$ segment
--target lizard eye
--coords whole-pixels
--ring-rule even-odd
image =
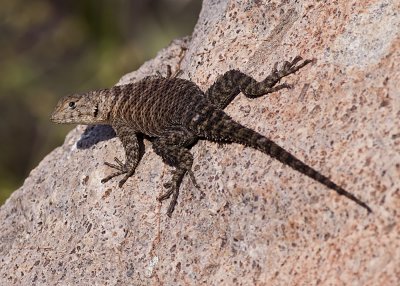
[[[69,106],[72,110],[73,109],[76,107],[75,102],[69,102]]]

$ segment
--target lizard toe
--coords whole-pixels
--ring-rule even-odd
[[[124,178],[120,180],[119,184],[118,184],[120,188],[124,185],[127,180],[134,174],[134,169],[128,172],[127,171],[124,173],[128,173],[124,176]]]
[[[166,190],[168,191],[158,197],[157,200],[160,201],[160,202],[170,198],[170,197],[175,190],[175,188],[169,188],[169,190]]]

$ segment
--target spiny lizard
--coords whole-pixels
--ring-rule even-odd
[[[192,170],[193,156],[188,150],[200,139],[229,143],[239,143],[261,151],[355,202],[370,212],[372,211],[368,205],[292,155],[266,137],[236,122],[222,110],[241,92],[251,99],[292,86],[285,83],[278,84],[282,78],[294,73],[312,61],[296,57],[290,62],[286,61],[279,70],[276,63],[270,74],[261,83],[237,70],[231,70],[220,76],[205,93],[193,82],[175,77],[150,76],[134,83],[78,94],[68,95],[59,101],[50,119],[57,123],[96,124],[109,124],[114,128],[124,147],[126,156],[125,164],[115,157],[115,163],[104,163],[117,171],[102,180],[102,184],[117,176],[125,175],[119,183],[120,188],[134,172],[140,160],[138,135],[144,135],[150,138],[154,151],[162,158],[165,163],[175,168],[171,181],[164,185],[168,191],[157,199],[162,201],[172,197],[167,213],[170,217],[174,210],[183,178],[187,172],[196,186]]]

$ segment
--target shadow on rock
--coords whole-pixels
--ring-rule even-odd
[[[108,140],[113,138],[117,135],[116,134],[113,128],[109,125],[91,125],[93,126],[88,126],[85,130],[80,139],[77,143],[77,148],[80,149],[87,149],[96,144],[99,142]]]

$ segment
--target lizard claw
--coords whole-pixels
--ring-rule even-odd
[[[172,187],[172,182],[168,182],[163,184],[164,188],[169,189]]]
[[[118,185],[121,189],[122,187],[128,179],[130,177],[133,175],[133,171],[131,172],[130,172],[124,176],[125,177],[121,180],[120,181]]]
[[[291,62],[292,67],[293,66],[295,65],[300,61],[304,59],[300,56],[297,56],[293,58]]]
[[[298,66],[297,64],[304,59],[300,56],[296,56],[290,61],[285,61],[283,64],[281,69],[278,70],[280,71],[276,71],[279,75],[280,78],[282,78],[290,74],[292,74],[294,73],[306,65],[314,61],[312,60],[305,60],[301,63]],[[273,70],[274,72],[275,70],[275,66]]]
[[[169,199],[169,198],[172,194],[174,192],[174,188],[170,187],[172,186],[169,187],[167,192],[161,195],[156,199],[161,202],[165,200]]]
[[[192,182],[195,187],[199,189],[200,187],[197,182],[193,172],[194,171],[190,170],[188,171],[187,172]],[[167,182],[163,184],[163,187],[167,189],[171,189],[175,183],[175,180],[173,179],[169,182]],[[172,171],[172,174],[175,175],[176,173],[176,171]],[[160,196],[162,197],[166,196],[164,195]],[[168,199],[168,196],[167,198],[164,199]],[[169,193],[168,191],[167,193]],[[164,200],[163,198],[162,200]],[[169,195],[170,197],[170,194]]]
[[[192,170],[189,170],[188,173],[193,184],[197,189],[200,189],[200,187],[197,182],[193,172]]]
[[[278,72],[278,62],[275,62],[275,63],[271,71],[271,74],[277,74]]]
[[[302,60],[304,59],[300,56],[297,56],[291,61],[289,69],[290,71],[290,73],[294,73],[300,69],[308,64],[313,62],[315,60],[308,60],[310,59],[304,60],[304,61]],[[300,63],[298,66],[297,64],[301,61],[304,62]]]
[[[175,185],[173,182],[167,183],[169,186],[168,191],[157,198],[160,202],[164,201],[164,200],[168,199],[172,196],[170,203],[168,207],[167,213],[168,217],[171,217],[177,203],[177,201],[179,194],[179,186],[175,181]]]
[[[107,177],[102,179],[101,182],[101,183],[105,183],[109,181],[110,180],[115,177],[123,174],[127,172],[121,171],[117,171],[119,172],[116,172],[108,176]]]

